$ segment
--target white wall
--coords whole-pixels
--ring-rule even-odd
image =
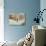
[[[46,9],[46,0],[40,0],[40,8],[41,10]],[[46,10],[43,14],[43,17],[44,21],[42,21],[44,22],[40,21],[40,25],[42,25],[46,27]],[[45,15],[45,16],[44,17],[44,15]],[[46,43],[46,42],[45,41],[45,43]]]
[[[40,6],[41,10],[44,9],[46,9],[46,0],[40,0]]]
[[[41,11],[44,9],[46,9],[46,0],[40,0],[40,7]],[[46,11],[43,12],[43,17],[44,21],[42,22],[41,20],[40,23],[41,25],[46,26]]]
[[[0,42],[4,41],[4,10],[3,6],[4,6],[3,0],[0,0]]]

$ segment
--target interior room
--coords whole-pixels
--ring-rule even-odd
[[[1,18],[0,21],[0,26],[1,24],[0,28],[1,26],[0,37],[0,46],[46,46],[46,0],[0,0],[1,1],[0,4],[0,15],[1,13],[0,18]]]

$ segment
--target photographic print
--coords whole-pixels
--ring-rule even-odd
[[[24,25],[25,23],[25,18],[26,20],[24,13],[18,13],[16,14],[10,14],[9,17],[9,25]]]

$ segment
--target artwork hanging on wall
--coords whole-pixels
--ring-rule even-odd
[[[24,14],[25,13],[19,13],[15,14],[10,14],[9,17],[9,25],[25,25],[26,17]]]

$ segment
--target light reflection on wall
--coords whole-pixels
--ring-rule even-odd
[[[4,40],[4,11],[3,4],[4,6],[3,0],[0,0],[0,42],[3,42]]]

